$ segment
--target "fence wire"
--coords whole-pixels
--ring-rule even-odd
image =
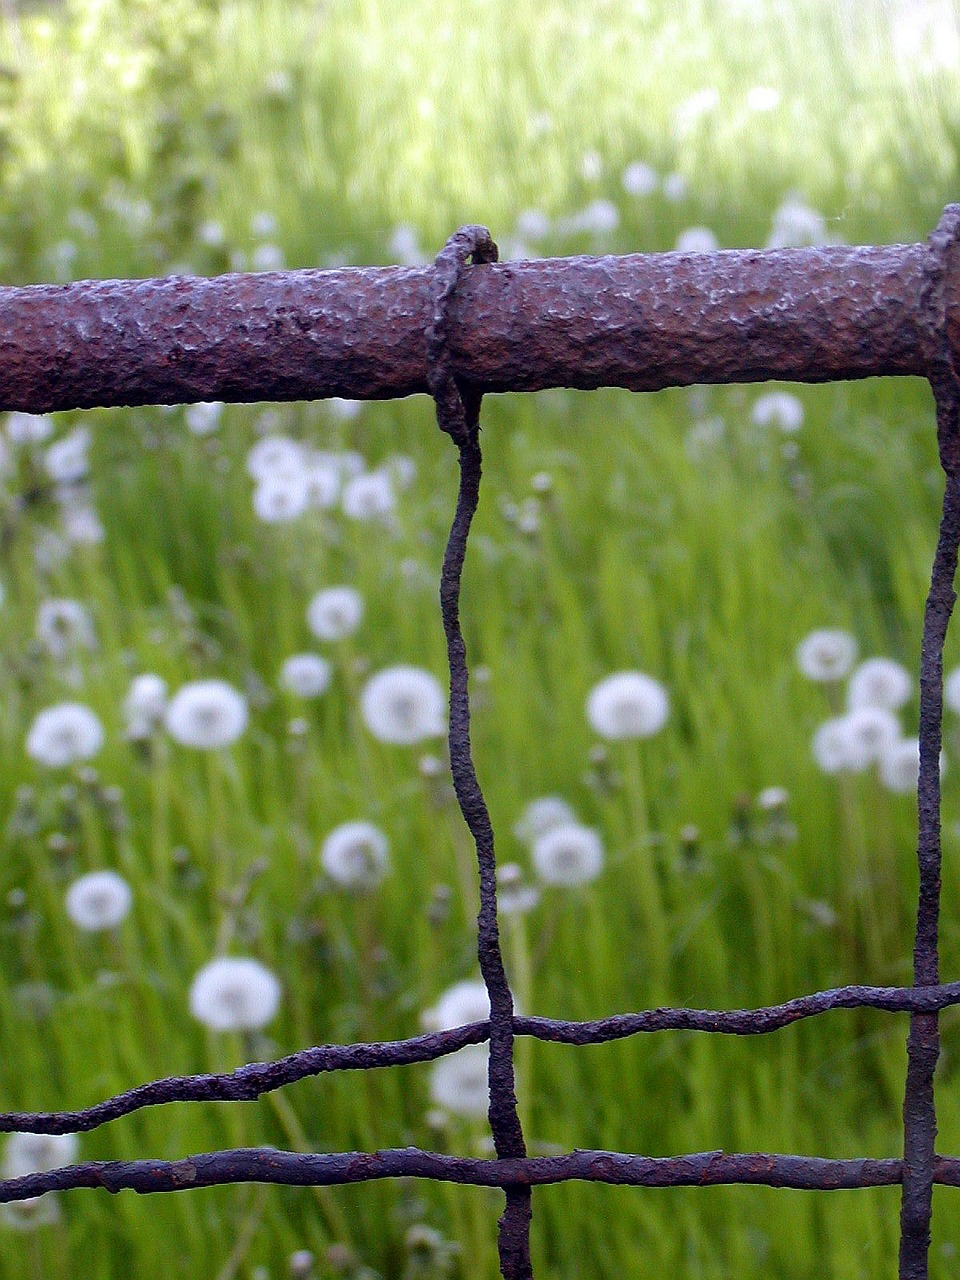
[[[925,369],[936,403],[938,449],[945,480],[942,515],[924,617],[920,670],[918,825],[919,892],[912,987],[849,986],[814,993],[768,1008],[728,1011],[662,1008],[582,1023],[516,1015],[501,952],[497,919],[494,834],[471,756],[467,658],[459,620],[461,574],[481,483],[480,408],[484,384],[458,378],[452,354],[450,311],[469,262],[479,267],[497,262],[497,249],[485,227],[464,227],[452,236],[436,259],[426,336],[427,384],[436,404],[438,424],[457,446],[460,470],[457,503],[441,572],[440,599],[450,673],[449,749],[457,801],[476,845],[480,886],[477,953],[490,1004],[489,1020],[401,1041],[311,1047],[273,1062],[249,1064],[229,1073],[174,1077],[147,1083],[81,1111],[0,1113],[0,1132],[60,1133],[85,1131],[146,1107],[181,1101],[250,1101],[294,1081],[323,1073],[433,1061],[471,1044],[489,1042],[489,1119],[495,1159],[456,1157],[413,1148],[322,1155],[253,1148],[202,1153],[183,1159],[88,1162],[0,1182],[0,1204],[79,1186],[161,1193],[244,1181],[320,1187],[408,1176],[502,1189],[506,1198],[497,1240],[503,1280],[532,1280],[530,1237],[533,1186],[576,1180],[635,1186],[704,1186],[737,1183],[819,1190],[851,1189],[902,1184],[899,1280],[927,1280],[933,1184],[960,1186],[960,1158],[937,1156],[934,1075],[940,1049],[938,1011],[960,1003],[960,982],[940,983],[938,950],[943,644],[956,596],[953,587],[960,541],[960,380],[949,335],[960,235],[960,205],[947,206],[922,260],[920,313]],[[715,1151],[660,1158],[586,1149],[552,1157],[528,1157],[515,1094],[514,1039],[518,1035],[577,1045],[596,1044],[640,1033],[683,1029],[734,1035],[765,1034],[831,1009],[871,1008],[910,1014],[903,1116],[903,1159],[833,1159],[769,1153],[733,1154]],[[815,381],[837,376],[826,359],[807,373]],[[773,376],[759,363],[748,376]],[[87,402],[78,390],[72,407]]]

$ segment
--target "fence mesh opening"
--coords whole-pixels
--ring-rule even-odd
[[[912,987],[847,986],[797,997],[777,1006],[725,1012],[685,1008],[659,1008],[580,1023],[516,1014],[498,933],[494,834],[471,754],[467,655],[459,621],[461,575],[481,486],[480,409],[484,383],[463,377],[454,312],[467,277],[497,261],[497,249],[485,227],[465,227],[452,236],[437,258],[430,280],[430,309],[425,333],[427,381],[441,427],[458,449],[460,485],[441,575],[440,602],[450,670],[449,752],[457,799],[476,846],[479,879],[478,956],[490,1003],[489,1020],[401,1041],[312,1047],[272,1062],[252,1063],[229,1073],[175,1077],[146,1083],[82,1111],[0,1114],[0,1130],[53,1134],[87,1131],[141,1108],[179,1101],[249,1101],[294,1081],[329,1071],[368,1069],[437,1060],[468,1045],[489,1043],[489,1120],[495,1159],[459,1157],[412,1148],[319,1155],[256,1148],[216,1151],[182,1159],[88,1162],[0,1182],[0,1202],[24,1200],[52,1191],[81,1187],[160,1192],[239,1182],[324,1186],[410,1176],[502,1189],[505,1199],[497,1243],[504,1280],[522,1280],[533,1275],[530,1254],[533,1187],[573,1179],[638,1187],[704,1186],[737,1183],[820,1191],[901,1184],[900,1280],[927,1277],[933,1184],[960,1186],[960,1158],[937,1156],[934,1074],[939,1054],[938,1012],[960,1001],[960,982],[940,983],[938,954],[940,887],[940,766],[944,640],[955,599],[953,585],[960,542],[960,387],[950,334],[957,246],[960,242],[960,206],[948,206],[921,259],[919,309],[910,321],[922,337],[923,370],[933,390],[944,488],[942,515],[924,617],[921,651],[918,810],[919,890]],[[910,1013],[901,1157],[835,1159],[766,1153],[730,1154],[718,1150],[661,1158],[609,1151],[577,1150],[557,1156],[528,1157],[515,1092],[514,1042],[517,1035],[573,1045],[597,1044],[636,1034],[682,1029],[741,1036],[764,1034],[830,1010],[858,1008]],[[52,388],[53,376],[27,372],[32,394],[57,408],[96,402],[97,392]],[[752,379],[784,375],[773,354],[766,362],[761,354],[742,373]],[[645,374],[624,385],[665,385],[695,380],[685,374]],[[902,336],[883,338],[888,366],[900,372]],[[825,357],[806,373],[812,381],[841,376]],[[548,375],[529,369],[512,379],[527,388]],[[710,318],[701,314],[699,332],[713,342]],[[812,280],[818,260],[795,258]],[[595,370],[573,385],[603,385]],[[16,336],[0,341],[5,350],[17,349]]]

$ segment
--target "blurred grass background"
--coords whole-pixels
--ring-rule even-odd
[[[402,660],[445,672],[435,584],[455,491],[455,461],[424,400],[366,406],[352,418],[325,405],[228,407],[215,434],[192,436],[179,410],[58,414],[57,431],[92,426],[92,497],[105,537],[90,546],[64,542],[53,503],[23,503],[31,472],[24,459],[3,477],[0,859],[0,1104],[6,1109],[80,1106],[154,1076],[226,1067],[312,1043],[410,1035],[444,986],[474,974],[473,929],[457,870],[465,839],[446,790],[418,767],[419,751],[373,743],[359,724],[355,695],[365,672]],[[958,191],[960,20],[954,3],[705,1],[559,4],[264,0],[81,0],[8,13],[0,31],[0,272],[5,283],[429,258],[459,223],[485,222],[508,254],[669,250],[689,228],[707,228],[725,248],[768,244],[783,206],[804,209],[809,237],[868,243],[922,239]],[[922,382],[799,387],[805,425],[790,438],[751,421],[757,387],[638,396],[609,391],[487,399],[485,487],[466,572],[463,612],[472,662],[488,669],[476,710],[475,753],[505,860],[527,863],[512,827],[530,798],[556,792],[604,836],[603,876],[578,892],[553,889],[506,933],[525,1011],[583,1018],[660,1003],[745,1007],[844,982],[909,982],[914,888],[914,806],[867,775],[822,776],[809,739],[832,706],[795,668],[796,643],[815,626],[840,626],[914,672],[940,494],[931,400]],[[584,1049],[522,1045],[520,1086],[533,1150],[598,1146],[654,1154],[719,1148],[845,1155],[898,1154],[906,1020],[863,1012],[835,1014],[758,1041],[667,1035]],[[45,1277],[287,1277],[295,1250],[312,1252],[314,1276],[494,1276],[497,1197],[476,1189],[382,1184],[338,1190],[233,1188],[151,1199],[73,1193],[48,1227],[0,1227],[0,1274]],[[821,1196],[747,1188],[645,1192],[566,1185],[535,1193],[534,1258],[540,1280],[664,1270],[688,1277],[870,1277],[892,1272],[899,1205],[897,1189]],[[168,1156],[254,1142],[336,1151],[410,1143],[456,1151],[484,1150],[481,1128],[459,1120],[431,1129],[426,1068],[307,1081],[255,1106],[180,1106],[127,1118],[81,1139],[82,1158]],[[372,469],[399,452],[417,463],[392,529],[316,512],[283,526],[256,520],[243,456],[267,429],[330,449],[358,449]],[[251,727],[237,746],[208,760],[163,740],[146,760],[124,740],[120,707],[132,674],[145,669],[171,682],[222,676],[251,694]],[[225,936],[282,978],[283,1010],[266,1037],[213,1036],[189,1019],[188,982]],[[332,690],[306,707],[276,687],[281,661],[311,643],[303,614],[312,591],[342,581],[362,591],[368,611],[359,633],[335,651]],[[671,693],[671,720],[658,738],[597,753],[582,708],[599,677],[630,666],[655,674]],[[47,772],[24,756],[24,736],[37,709],[69,698],[94,706],[108,730],[93,771]],[[389,833],[394,870],[374,896],[348,898],[321,881],[315,852],[331,827],[359,817]],[[80,935],[63,911],[64,888],[81,870],[117,867],[134,886],[135,910],[116,935]],[[34,638],[40,600],[81,599],[93,616],[99,645],[69,666],[50,660]],[[945,784],[943,975],[956,975],[959,854],[956,725],[949,725]],[[940,1151],[960,1148],[956,1019],[948,1013],[939,1082]],[[936,1192],[933,1275],[955,1275],[958,1238],[952,1192]],[[789,790],[789,829],[769,831],[755,797],[772,784]],[[413,1250],[408,1229],[424,1223],[461,1252]]]

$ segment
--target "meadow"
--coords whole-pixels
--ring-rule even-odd
[[[401,402],[155,407],[2,418],[0,445],[0,1109],[78,1108],[156,1076],[219,1070],[319,1043],[406,1037],[444,1020],[476,982],[474,853],[454,800],[430,681],[421,680],[407,728],[383,729],[369,681],[399,665],[447,680],[436,588],[456,490],[456,455],[424,397]],[[483,405],[484,482],[465,572],[462,616],[473,674],[475,760],[507,871],[503,930],[507,965],[522,1012],[583,1019],[663,1004],[746,1008],[845,983],[910,982],[917,820],[907,770],[820,728],[862,709],[849,669],[877,657],[890,686],[911,675],[879,719],[890,749],[916,735],[920,628],[942,490],[930,392],[919,379],[856,384],[703,388],[638,396],[611,390],[488,397]],[[72,0],[61,7],[7,11],[0,32],[0,279],[7,283],[429,260],[460,223],[489,225],[504,257],[923,239],[959,190],[960,23],[953,4],[716,1],[446,5],[374,0]],[[899,1154],[907,1020],[901,1015],[843,1011],[749,1040],[672,1032],[587,1048],[517,1042],[520,1112],[534,1154],[591,1146],[655,1155],[725,1148],[839,1156]],[[495,1278],[498,1192],[407,1182],[334,1189],[234,1187],[152,1198],[79,1191],[0,1214],[0,1276],[201,1280]],[[666,1272],[697,1280],[882,1276],[895,1268],[899,1189],[818,1194],[749,1188],[648,1191],[564,1184],[534,1193],[533,1264],[540,1280]],[[473,1093],[426,1066],[319,1077],[249,1104],[174,1105],[122,1119],[36,1159],[168,1157],[244,1144],[328,1152],[398,1146],[487,1154],[490,1142]],[[954,979],[960,958],[960,717],[946,713],[942,973]],[[602,679],[640,671],[666,696],[665,720],[626,738],[601,731],[586,702]],[[960,1152],[957,1017],[947,1012],[938,1078],[939,1151]],[[932,1275],[955,1276],[960,1238],[953,1191],[936,1190]],[[845,632],[833,679],[813,678],[798,646],[818,629]],[[210,996],[210,962],[227,957],[258,962],[232,990]],[[37,717],[64,704],[86,708],[68,724]],[[948,637],[946,671],[960,667],[957,636]]]

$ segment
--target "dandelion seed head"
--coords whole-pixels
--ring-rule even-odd
[[[7,436],[11,444],[18,446],[39,444],[47,440],[53,434],[53,422],[51,416],[43,414],[39,415],[23,412],[14,412],[7,415],[6,424]]]
[[[205,436],[211,434],[218,428],[224,406],[223,402],[199,402],[188,406],[185,410],[185,418],[187,426],[191,433],[198,436]]]
[[[283,663],[280,675],[280,681],[283,687],[297,696],[307,698],[319,696],[326,690],[330,683],[332,672],[331,663],[316,653],[300,653],[291,656]]]
[[[486,1116],[489,1103],[489,1051],[485,1044],[468,1046],[435,1062],[430,1076],[430,1095],[433,1103],[453,1114],[471,1119],[481,1119]]]
[[[189,1000],[191,1013],[200,1022],[216,1031],[239,1031],[260,1029],[273,1019],[278,1009],[281,996],[281,986],[274,974],[257,960],[250,958],[220,957],[210,962],[197,973],[190,990]]]
[[[321,848],[320,859],[322,867],[334,882],[344,888],[356,891],[369,891],[377,887],[387,873],[389,865],[389,843],[385,834],[373,824],[361,821],[343,823],[328,834]]]
[[[481,981],[469,980],[458,982],[444,991],[430,1013],[430,1021],[432,1026],[441,1031],[455,1028],[475,1022],[486,1021],[490,1015],[490,1005],[486,985]]]
[[[36,621],[36,635],[38,640],[52,657],[62,659],[81,648],[93,649],[97,646],[93,623],[87,610],[79,601],[68,599],[47,599],[39,605]]]
[[[114,928],[120,924],[129,912],[132,902],[132,891],[126,880],[114,871],[105,870],[84,875],[69,885],[65,900],[67,914],[76,926],[85,931],[98,931]]]
[[[576,823],[568,823],[554,827],[534,840],[532,847],[532,862],[539,877],[546,883],[566,887],[574,887],[593,881],[602,871],[604,857],[601,839],[595,830]]]
[[[608,739],[645,738],[658,732],[666,722],[669,711],[669,702],[666,690],[658,681],[640,671],[624,671],[610,676],[601,681],[591,690],[586,703],[587,720],[598,736]]]
[[[246,699],[232,686],[220,679],[208,679],[189,683],[181,687],[166,707],[165,720],[167,731],[179,744],[202,749],[216,749],[230,745],[241,735],[247,725],[248,711]]]
[[[44,453],[44,467],[47,473],[54,482],[65,485],[74,485],[85,479],[89,472],[88,450],[91,438],[89,428],[79,427],[49,446]]]
[[[883,657],[875,657],[862,662],[852,673],[847,690],[847,703],[849,708],[876,707],[896,710],[903,706],[910,697],[913,685],[909,672],[899,663]]]
[[[677,239],[675,247],[677,251],[691,253],[706,253],[715,251],[718,247],[717,237],[713,231],[704,226],[692,226],[682,231]]]
[[[151,673],[144,673],[132,679],[123,707],[124,715],[127,721],[127,737],[133,740],[142,740],[150,737],[163,717],[167,698],[167,683],[161,676]]]
[[[809,679],[820,682],[829,682],[842,679],[847,676],[852,668],[857,656],[857,642],[850,633],[839,629],[820,629],[809,633],[796,648],[796,660],[801,673]]]
[[[572,807],[569,803],[559,796],[551,795],[534,799],[527,804],[513,829],[515,836],[519,839],[528,843],[558,826],[576,823],[576,816]]]
[[[797,397],[783,391],[775,391],[762,395],[755,401],[751,411],[751,420],[758,426],[776,426],[782,433],[790,434],[799,430],[804,420],[803,404]]]
[[[342,492],[341,503],[344,512],[350,519],[365,520],[383,519],[393,513],[396,505],[396,499],[390,475],[384,471],[379,470],[365,473],[351,478],[345,484]]]
[[[308,509],[309,493],[307,478],[304,472],[285,474],[272,474],[259,481],[253,492],[253,509],[258,518],[265,523],[284,523],[298,518]]]
[[[337,586],[324,589],[315,594],[308,605],[306,617],[308,626],[313,634],[319,639],[327,641],[337,641],[347,637],[355,632],[363,618],[364,608],[363,596],[350,586]]]
[[[40,763],[53,768],[61,767],[93,757],[103,745],[104,733],[100,720],[90,708],[82,704],[69,702],[54,705],[39,712],[29,730],[25,745],[28,755]]]
[[[446,728],[446,697],[440,682],[430,673],[414,666],[398,665],[378,672],[368,680],[361,693],[361,710],[368,729],[378,740],[398,745],[409,745],[443,734]]]
[[[637,197],[644,197],[652,195],[656,190],[659,184],[658,174],[654,168],[641,161],[634,161],[627,165],[621,176],[621,185],[627,194]]]
[[[301,476],[305,462],[305,451],[300,443],[282,434],[264,436],[252,446],[247,455],[246,466],[249,475],[259,483],[273,477]]]
[[[890,746],[880,758],[879,767],[880,780],[889,791],[901,794],[916,793],[919,776],[919,739],[915,737],[908,737],[899,740]],[[946,758],[941,750],[939,761],[939,770],[942,777],[946,769]]]
[[[78,1143],[76,1134],[39,1134],[19,1132],[11,1132],[6,1143],[3,1162],[3,1174],[5,1178],[16,1178],[49,1171],[75,1163],[78,1149]]]

